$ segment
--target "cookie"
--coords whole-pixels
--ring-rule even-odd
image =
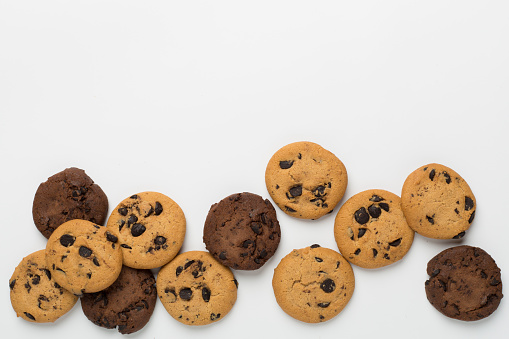
[[[295,319],[308,323],[315,323],[324,322],[331,319],[340,313],[347,304],[352,296],[355,286],[355,280],[353,271],[349,263],[338,253],[330,249],[321,247],[316,244],[306,248],[294,250],[282,259],[274,271],[272,284],[276,300],[282,310]]]
[[[52,275],[45,262],[45,251],[41,250],[31,254],[24,258],[16,268],[9,282],[11,304],[18,316],[28,321],[41,323],[48,322],[53,322],[72,309],[78,299],[75,295],[65,290],[52,279]]]
[[[140,269],[148,269],[161,267],[175,257],[183,244],[186,230],[186,220],[183,212],[177,203],[165,195],[157,192],[142,192],[125,199],[115,208],[108,219],[107,226],[111,233],[118,237],[123,254],[123,263],[127,266]]]
[[[346,168],[340,160],[332,153],[317,144],[310,142],[297,142],[285,146],[274,154],[268,163],[265,174],[266,187],[271,197],[281,210],[292,217],[307,219],[317,219],[332,211],[344,195],[348,181]]]
[[[46,262],[52,277],[60,286],[77,295],[96,292],[100,291],[108,287],[117,279],[122,267],[122,254],[117,237],[110,233],[106,227],[97,225],[85,220],[76,219],[67,222],[58,227],[49,238],[46,248]]]
[[[207,249],[219,262],[234,269],[247,270],[255,270],[264,265],[273,255],[277,249],[281,236],[280,226],[276,215],[276,211],[268,199],[264,200],[261,196],[245,192],[231,195],[211,206],[205,222],[203,240]]]
[[[408,176],[403,185],[401,198],[403,211],[410,227],[416,232],[426,237],[438,239],[458,239],[463,237],[474,219],[476,208],[476,200],[469,186],[460,175],[448,167],[438,164],[429,164],[417,169]]]
[[[128,334],[136,332],[143,328],[149,320],[153,312],[157,299],[157,295],[154,276],[150,270],[140,270],[123,266],[120,274],[116,281],[109,287],[102,291],[96,293],[84,294],[81,298],[81,303],[82,309],[86,317],[96,325],[110,329],[117,327],[118,331],[123,334]]]
[[[65,222],[74,219],[81,219],[90,221],[96,224],[103,225],[106,219],[108,211],[108,201],[106,196],[102,189],[82,170],[77,168],[68,168],[52,176],[45,182],[40,184],[36,192],[33,203],[32,211],[34,223],[40,232],[48,239],[55,229]]]
[[[231,270],[214,259],[208,252],[198,251],[189,251],[179,255],[159,271],[156,284],[158,296],[165,308],[171,316],[180,322],[187,325],[206,325],[223,319],[232,308],[236,300],[238,284]]]
[[[414,232],[408,225],[401,209],[401,199],[393,193],[384,190],[372,189],[357,193],[343,204],[337,214],[334,225],[334,236],[340,252],[351,263],[364,268],[377,268],[389,265],[402,259],[409,250],[413,242]]]
[[[438,254],[427,263],[427,274],[431,276],[425,283],[426,294],[429,301],[438,311],[448,317],[465,321],[474,321],[488,317],[497,309],[502,298],[502,286],[500,270],[491,256],[480,248],[465,245],[446,249]]]

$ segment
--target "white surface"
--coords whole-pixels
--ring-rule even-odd
[[[409,173],[425,163],[438,162],[453,168],[467,180],[477,198],[478,207],[473,225],[461,242],[436,241],[417,236],[408,255],[397,264],[376,271],[354,267],[356,286],[353,298],[342,313],[327,323],[312,325],[299,322],[286,315],[276,304],[271,288],[272,271],[287,252],[316,243],[337,250],[333,235],[334,213],[316,221],[296,220],[277,210],[282,230],[282,241],[274,257],[261,270],[250,272],[235,271],[239,284],[238,300],[230,314],[218,323],[204,327],[186,327],[169,316],[159,302],[148,325],[132,338],[302,337],[307,338],[446,338],[499,338],[508,328],[509,309],[506,296],[493,316],[473,324],[445,318],[428,303],[424,290],[426,262],[441,250],[462,243],[481,247],[493,256],[502,270],[502,280],[507,284],[509,271],[507,205],[509,152],[506,137],[509,124],[509,26],[507,1],[257,1],[247,4],[241,1],[0,1],[0,204],[3,232],[1,274],[4,290],[0,295],[2,332],[18,338],[109,338],[121,335],[95,326],[85,318],[79,305],[53,325],[32,324],[16,317],[10,305],[7,281],[23,256],[45,247],[45,239],[34,227],[31,212],[33,196],[39,184],[70,165],[83,168],[108,195],[111,209],[128,195],[151,189],[170,195],[186,213],[188,228],[183,250],[203,250],[202,227],[210,205],[235,192],[249,191],[269,198],[264,182],[265,166],[272,154],[287,143],[302,140],[314,141],[336,154],[345,164],[350,177],[345,199],[368,188],[382,188],[400,195],[402,183]]]

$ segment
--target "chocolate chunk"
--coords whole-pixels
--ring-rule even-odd
[[[280,161],[279,165],[281,169],[288,169],[292,167],[294,161],[292,160],[288,160],[290,161]]]
[[[195,263],[195,260],[189,260],[191,261],[187,261],[184,265],[184,270],[185,270],[191,266],[191,265]]]
[[[373,204],[368,207],[368,211],[371,217],[374,218],[378,218],[381,214],[381,208],[378,206]]]
[[[209,302],[210,300],[211,295],[211,291],[206,287],[203,287],[202,292],[202,297],[205,302]]]
[[[190,288],[184,288],[180,290],[179,295],[182,300],[186,300],[187,301],[191,299],[192,297],[193,292],[192,291]]]
[[[107,231],[106,233],[106,237],[107,241],[109,241],[113,243],[116,243],[118,240],[118,238],[114,235]]]
[[[369,200],[373,202],[379,202],[384,200],[384,199],[377,195],[373,195]]]
[[[250,226],[254,233],[257,233],[255,234],[260,235],[262,232],[262,228],[261,224],[257,222],[252,222]]]
[[[120,232],[125,224],[125,220],[120,220],[119,228],[119,232]]]
[[[475,215],[475,209],[474,212],[473,211],[468,221],[470,223],[472,223],[474,219]]]
[[[449,184],[451,183],[451,178],[449,174],[445,171],[442,172],[446,180],[446,183]]]
[[[474,202],[470,197],[466,196],[465,197],[465,211],[467,211],[471,210],[474,206]]]
[[[28,312],[24,312],[25,316],[26,316],[30,319],[34,321],[36,321],[35,317],[29,313]]]
[[[465,231],[461,232],[452,238],[454,239],[458,239],[462,238],[465,234]]]
[[[46,275],[49,280],[51,280],[51,272],[47,269],[41,269]]]
[[[32,284],[34,285],[38,285],[40,282],[40,277],[39,275],[35,275],[32,279]]]
[[[373,252],[373,257],[376,258],[378,253],[378,251],[377,250],[373,248],[372,250]]]
[[[79,255],[82,257],[87,258],[91,256],[92,252],[92,250],[84,246],[81,246],[79,249]]]
[[[366,233],[367,229],[368,228],[359,228],[358,231],[358,238],[360,238]]]
[[[333,280],[328,278],[329,279],[325,279],[320,285],[320,288],[326,293],[332,293],[335,289],[336,286],[334,281]]]
[[[132,199],[138,199],[138,196],[137,195],[133,195],[129,197]]]
[[[223,251],[219,254],[219,258],[222,260],[226,260],[227,256],[226,258],[226,253],[227,252]]]
[[[434,219],[433,218],[426,215],[426,217],[428,221],[431,225],[434,225]]]
[[[161,236],[157,236],[154,240],[154,243],[157,245],[162,245],[166,243],[167,239],[165,237]]]
[[[359,208],[354,214],[354,217],[357,223],[362,224],[364,224],[368,222],[369,220],[369,215],[364,207]]]
[[[100,266],[100,264],[97,258],[95,257],[94,256],[93,261],[94,265],[99,266]]]
[[[330,304],[330,302],[321,302],[323,303],[318,303],[317,306],[323,308],[327,308]]]
[[[361,249],[359,248],[357,248],[354,253],[355,255],[359,255],[361,253]]]
[[[292,197],[297,197],[302,195],[302,186],[298,185],[300,186],[297,186],[290,188],[289,192]]]
[[[138,217],[136,215],[132,214],[131,214],[127,221],[128,227],[133,224],[137,222],[138,221]]]
[[[291,212],[295,212],[297,211],[287,206],[285,206],[286,211]]]
[[[146,229],[144,225],[137,223],[133,225],[131,229],[131,233],[133,237],[137,237],[142,235],[145,231]]]
[[[315,257],[315,260],[318,262],[323,262],[323,259],[318,257]]]
[[[130,249],[132,249],[132,247],[128,246],[130,245],[124,244],[119,245],[123,248]]]
[[[318,244],[314,244],[309,247],[311,248],[317,248],[321,246]]]
[[[210,318],[213,322],[215,320],[219,318],[220,318],[221,314],[220,313],[216,314],[215,313],[211,313]]]
[[[178,266],[176,269],[176,276],[178,277],[183,270],[184,269],[183,266]]]
[[[117,210],[119,214],[123,216],[127,216],[128,211],[126,207],[122,207]]]
[[[65,234],[61,236],[60,240],[60,244],[65,247],[68,247],[73,245],[75,241],[75,237],[71,235],[67,234]]]
[[[429,174],[429,177],[431,181],[433,181],[435,174],[435,169],[432,169]]]
[[[249,240],[245,240],[242,245],[243,248],[248,248],[251,244],[255,243],[253,241],[248,239]]]
[[[401,243],[402,238],[400,238],[398,239],[393,241],[389,243],[390,246],[395,247],[400,245]]]
[[[386,203],[380,203],[379,205],[381,209],[382,209],[387,212],[389,212],[389,205]]]
[[[156,202],[155,205],[155,211],[154,211],[156,216],[160,215],[163,211],[163,209],[162,205],[158,202]]]

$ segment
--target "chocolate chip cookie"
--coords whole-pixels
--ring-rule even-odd
[[[143,328],[149,320],[153,312],[157,298],[157,294],[155,284],[155,278],[150,270],[137,270],[124,265],[118,278],[111,286],[104,290],[96,293],[84,294],[81,298],[81,306],[86,317],[96,325],[110,329],[117,327],[118,331],[123,334],[128,334],[136,332]]]
[[[401,209],[401,199],[393,193],[384,190],[372,189],[356,194],[343,204],[336,217],[334,227],[334,236],[339,249],[343,256],[352,263],[363,268],[377,268],[389,265],[401,259],[409,250],[414,240],[414,232],[408,225]]]
[[[108,201],[106,196],[102,189],[81,169],[75,168],[68,168],[63,171],[56,174],[48,178],[46,182],[40,184],[36,192],[33,203],[32,211],[34,223],[40,232],[48,239],[55,229],[65,222],[74,219],[81,219],[90,221],[96,224],[103,225],[106,219],[108,211]]]
[[[177,255],[183,243],[186,230],[186,220],[183,212],[177,203],[165,195],[157,192],[142,192],[125,199],[114,209],[109,218],[107,224],[109,231],[119,239],[119,243],[122,249],[124,265],[134,268],[145,269],[158,268],[167,263]]]
[[[41,323],[48,322],[53,322],[66,313],[74,306],[78,299],[75,295],[65,290],[52,279],[52,275],[45,262],[45,251],[41,250],[31,254],[24,258],[16,268],[9,282],[11,304],[18,316],[28,321]]]
[[[323,322],[331,319],[340,313],[348,303],[353,293],[355,286],[354,273],[349,263],[337,252],[330,249],[321,247],[316,244],[306,248],[294,250],[282,259],[274,271],[272,284],[276,300],[280,307],[289,315],[298,320],[309,323]]]
[[[306,219],[317,219],[332,211],[344,195],[347,185],[348,178],[346,169],[342,162],[332,153],[317,144],[310,142],[297,142],[285,146],[276,152],[268,163],[265,174],[266,187],[274,202],[287,214],[294,217]]]
[[[436,164],[430,164],[421,167],[410,174],[405,181],[402,190],[402,208],[409,225],[414,231],[426,237],[438,239],[458,239],[463,237],[474,220],[476,208],[476,200],[468,184],[459,174],[444,165]]]
[[[273,255],[277,249],[281,236],[280,226],[276,216],[276,212],[270,201],[255,194],[245,192],[228,196],[211,207],[205,222],[203,240],[208,251],[221,263],[234,269],[247,270],[255,270],[264,265]]]
[[[67,222],[58,227],[49,238],[46,248],[46,263],[53,279],[61,286],[76,295],[97,292],[109,287],[117,278],[122,268],[122,254],[117,237],[109,232],[106,227],[97,225],[85,220],[76,219]]]
[[[231,270],[214,259],[208,252],[198,251],[190,251],[179,255],[159,271],[156,284],[158,296],[168,313],[178,321],[187,325],[206,325],[223,319],[231,309],[236,301],[238,284]]]
[[[437,310],[448,317],[465,321],[473,321],[482,319],[489,316],[497,309],[502,298],[502,284],[500,270],[491,256],[486,252],[479,248],[465,245],[449,248],[441,252],[429,261],[427,267],[427,272],[430,277],[425,283],[426,294],[429,301]]]

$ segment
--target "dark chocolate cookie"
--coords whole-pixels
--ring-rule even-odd
[[[155,285],[156,281],[150,270],[137,270],[124,265],[118,278],[111,286],[104,290],[96,293],[84,294],[81,300],[82,309],[87,318],[96,325],[110,329],[117,327],[118,331],[123,334],[128,334],[133,333],[143,328],[149,320],[153,312],[157,298],[157,293]]]
[[[496,310],[503,296],[500,270],[491,256],[483,250],[479,248],[465,245],[454,247],[444,250],[428,262],[427,273],[431,276],[425,283],[426,294],[429,301],[438,311],[447,316],[458,320],[471,321],[479,320],[489,316]]]
[[[108,201],[106,196],[102,189],[82,170],[77,168],[68,168],[52,176],[45,182],[40,184],[37,190],[34,198],[32,211],[34,223],[41,233],[48,239],[55,229],[65,222],[74,219],[81,219],[90,221],[96,224],[103,225],[106,219],[108,211]]]
[[[254,270],[260,268],[273,256],[280,242],[281,233],[275,210],[270,202],[255,194],[244,192],[229,196],[212,206],[205,221],[203,240],[208,251],[223,264],[235,269],[248,270]]]

